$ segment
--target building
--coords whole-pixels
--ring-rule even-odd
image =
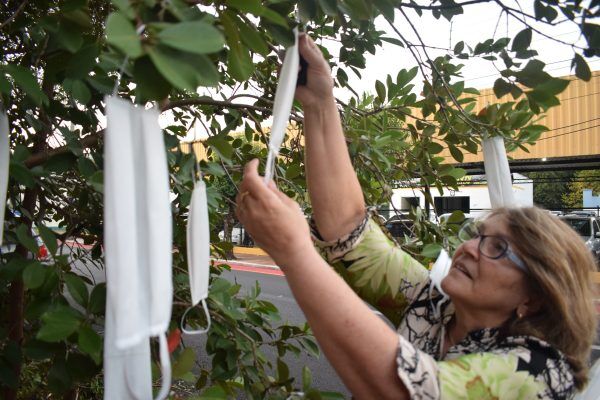
[[[431,187],[431,193],[434,203],[434,209],[430,214],[430,218],[434,219],[442,215],[458,210],[475,217],[491,209],[491,204],[485,175],[470,175],[461,180],[457,191],[446,188],[442,194],[435,188]],[[411,207],[418,206],[426,210],[427,206],[424,194],[415,186],[405,182],[393,191],[390,208],[407,212]],[[512,188],[517,204],[525,206],[533,206],[533,181],[520,174],[512,174],[513,180]]]

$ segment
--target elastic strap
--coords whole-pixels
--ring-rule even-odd
[[[159,342],[159,354],[161,367],[162,379],[161,387],[159,392],[155,400],[161,400],[165,399],[169,395],[171,383],[171,370],[170,355],[168,349],[168,344],[165,331],[158,336]]]
[[[191,306],[186,309],[182,317],[180,325],[181,327],[181,331],[186,334],[192,335],[203,334],[209,331],[211,324],[211,320],[207,305],[205,299],[202,299],[201,302],[203,310],[204,310],[207,321],[207,325],[204,329],[194,330],[189,330],[185,328],[185,320],[187,315],[189,311],[193,309],[196,306]]]

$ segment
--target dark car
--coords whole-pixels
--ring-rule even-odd
[[[386,221],[385,226],[389,233],[395,238],[403,238],[406,236],[413,237],[413,228],[414,222],[406,216],[402,214],[396,215],[390,218]]]

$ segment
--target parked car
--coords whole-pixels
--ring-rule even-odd
[[[391,235],[395,238],[404,238],[405,235],[409,237],[413,235],[413,228],[414,222],[407,216],[403,214],[394,215],[385,222],[385,227]]]
[[[247,246],[252,246],[254,243],[250,236],[240,224],[238,224],[233,227],[231,235],[231,240],[234,245]],[[218,233],[218,238],[222,241],[226,238],[223,230]]]
[[[586,245],[592,252],[596,259],[600,262],[600,223],[597,217],[593,214],[589,213],[585,214],[579,213],[573,213],[559,216],[559,218],[572,227],[583,239]]]

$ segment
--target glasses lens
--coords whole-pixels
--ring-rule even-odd
[[[473,220],[469,220],[464,223],[460,229],[458,233],[458,237],[462,242],[470,240],[479,236],[479,228],[480,224],[479,221]]]
[[[480,249],[481,253],[487,257],[494,259],[497,259],[501,257],[505,254],[508,247],[508,243],[502,238],[494,236],[485,236],[480,243]]]

